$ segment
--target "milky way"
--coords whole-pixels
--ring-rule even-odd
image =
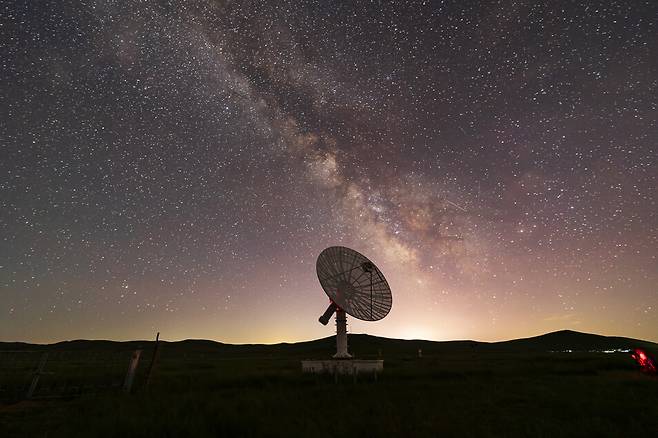
[[[387,318],[374,324],[350,320],[350,330],[393,337],[441,339],[471,338],[489,340],[526,336],[564,328],[658,340],[658,219],[656,213],[658,69],[658,3],[653,1],[547,2],[522,1],[350,2],[316,1],[264,2],[200,1],[6,2],[2,7],[2,160],[0,164],[0,339],[48,342],[73,338],[147,339],[160,330],[165,339],[208,338],[231,342],[278,342],[329,336],[332,329],[316,323],[327,302],[315,276],[315,258],[327,245],[351,246],[378,263],[393,289],[393,309]]]

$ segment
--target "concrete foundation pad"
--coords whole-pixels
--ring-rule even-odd
[[[375,374],[383,372],[383,360],[369,360],[347,359],[341,360],[301,360],[302,370],[305,373],[323,374],[325,373],[332,374],[350,375],[367,374]]]

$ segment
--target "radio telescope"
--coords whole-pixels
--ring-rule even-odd
[[[336,338],[337,352],[333,357],[337,359],[346,359],[351,358],[347,345],[347,322],[346,313],[357,319],[368,321],[377,321],[383,319],[390,311],[392,304],[392,297],[390,288],[383,274],[371,261],[361,254],[349,248],[340,246],[334,246],[324,249],[318,257],[316,265],[317,275],[321,285],[330,300],[330,305],[319,320],[325,326],[333,314],[336,313]]]

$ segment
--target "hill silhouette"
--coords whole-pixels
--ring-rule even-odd
[[[567,350],[578,351],[628,349],[640,347],[645,348],[656,348],[658,344],[647,341],[624,337],[605,336],[568,330],[562,330],[534,337],[513,340],[495,343],[495,345],[501,348],[518,349],[529,349],[549,351],[562,351]]]
[[[562,330],[538,336],[497,342],[483,342],[468,340],[446,341],[408,340],[380,337],[363,334],[350,334],[349,339],[350,350],[359,354],[375,354],[382,351],[401,351],[416,352],[419,348],[428,353],[472,349],[539,352],[560,351],[599,351],[620,349],[645,348],[658,351],[658,344],[647,341],[624,337],[613,337],[567,330]],[[261,354],[270,355],[275,353],[304,354],[324,354],[334,348],[335,336],[315,340],[292,343],[266,344],[228,344],[211,340],[193,339],[178,341],[161,341],[168,351],[181,352],[239,354]],[[0,351],[53,350],[131,350],[150,347],[154,341],[139,340],[134,341],[79,340],[73,340],[47,344],[33,344],[21,342],[0,342]]]

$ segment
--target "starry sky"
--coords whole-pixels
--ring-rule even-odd
[[[11,1],[3,2],[0,148],[0,340],[46,342],[80,338],[151,339],[160,330],[164,339],[203,338],[235,343],[299,341],[332,335],[334,328],[317,323],[328,302],[315,275],[316,256],[327,246],[344,245],[362,252],[381,268],[393,290],[391,314],[379,322],[348,321],[350,331],[399,338],[502,340],[566,329],[658,340],[658,218],[656,213],[658,118],[658,2],[648,1],[322,1]]]

